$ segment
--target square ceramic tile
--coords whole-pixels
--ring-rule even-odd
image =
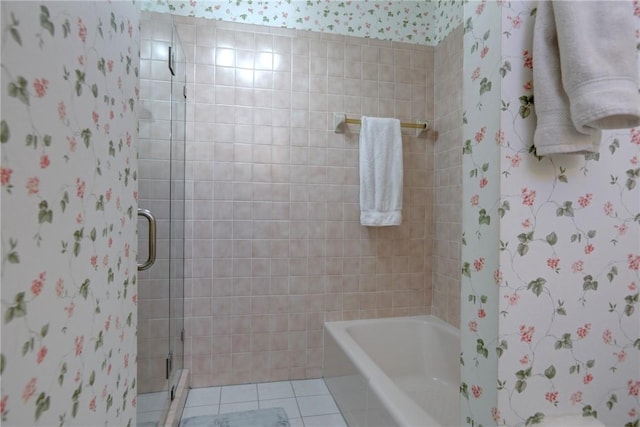
[[[248,402],[244,402],[224,404],[220,405],[220,413],[240,412],[244,411],[253,410],[259,409],[258,401],[252,401]]]
[[[168,399],[168,392],[157,392],[155,393],[144,393],[137,396],[137,412],[140,413],[146,412],[161,411],[164,407],[165,403]]]
[[[303,417],[322,415],[338,413],[340,412],[331,395],[320,395],[318,396],[306,396],[297,398],[300,411]]]
[[[257,389],[256,384],[247,384],[243,385],[223,386],[222,391],[220,403],[225,404],[241,402],[256,401],[258,400]]]
[[[281,381],[283,382],[278,382],[262,383],[257,385],[258,389],[258,394],[259,400],[280,399],[287,398],[291,398],[295,397],[290,381]]]
[[[304,380],[290,381],[294,389],[296,397],[305,396],[330,394],[323,380],[321,379],[312,379],[310,380]]]
[[[208,405],[219,405],[220,401],[221,387],[209,387],[207,388],[202,388],[190,389],[188,395],[185,407],[199,406]]]
[[[304,425],[302,419],[303,418],[299,418],[291,419],[291,418],[289,419],[290,427],[304,427]]]
[[[147,425],[147,424],[155,426],[159,422],[162,415],[162,411],[155,411],[149,412],[137,413],[137,425]]]
[[[209,406],[199,406],[184,408],[182,418],[183,420],[190,417],[209,415],[215,415],[219,413],[219,405],[211,405]]]
[[[327,426],[336,427],[348,427],[344,420],[341,414],[329,414],[331,415],[326,415],[306,417],[303,418],[304,424],[305,427],[329,427]]]
[[[301,416],[298,406],[298,403],[295,398],[288,398],[284,399],[261,400],[259,403],[260,409],[273,408],[283,408],[287,414],[290,419],[295,418],[300,418]]]

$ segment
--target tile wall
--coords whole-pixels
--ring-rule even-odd
[[[461,26],[449,34],[435,49],[434,99],[435,115],[434,127],[438,132],[435,148],[434,174],[435,178],[434,207],[435,235],[433,254],[433,296],[432,313],[457,327],[459,326],[461,275],[460,246],[462,238],[461,226],[462,204],[462,149],[462,80],[463,58],[463,30]]]
[[[351,126],[346,136],[332,132],[332,112],[347,112],[348,116],[391,116],[407,121],[423,118],[433,120],[433,47],[181,17],[175,17],[189,63],[188,68],[188,178],[186,324],[186,367],[192,370],[192,387],[320,377],[322,362],[322,331],[323,321],[429,313],[431,304],[431,252],[433,188],[433,132],[419,139],[407,131],[404,137],[405,158],[403,223],[400,227],[366,228],[359,225],[358,148],[358,127]]]

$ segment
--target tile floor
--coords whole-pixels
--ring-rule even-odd
[[[211,415],[230,412],[277,407],[282,407],[288,415],[291,427],[347,427],[345,422],[337,406],[322,379],[311,379],[264,383],[190,389],[188,395],[182,419],[202,415]]]
[[[137,414],[137,427],[156,427],[161,417],[164,406],[168,404],[168,392],[147,393],[141,394],[137,396],[137,402],[136,406]]]

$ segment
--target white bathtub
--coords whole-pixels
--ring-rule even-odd
[[[460,377],[459,356],[460,352],[459,331],[450,325],[432,316],[330,322],[326,322],[324,329],[324,362],[323,375],[330,391],[350,427],[370,427],[413,426],[420,427],[459,426],[459,387]]]

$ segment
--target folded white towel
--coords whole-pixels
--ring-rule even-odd
[[[638,70],[634,37],[635,27],[632,3],[627,1],[601,2],[539,1],[537,10],[533,41],[534,73],[534,93],[538,122],[534,137],[537,154],[599,152],[601,129],[628,128],[640,125],[640,96],[638,92]]]
[[[359,156],[360,178],[360,192],[361,224],[367,226],[380,226],[399,225],[402,219],[403,175],[403,160],[400,121],[396,119],[366,117],[362,116],[361,122]]]

